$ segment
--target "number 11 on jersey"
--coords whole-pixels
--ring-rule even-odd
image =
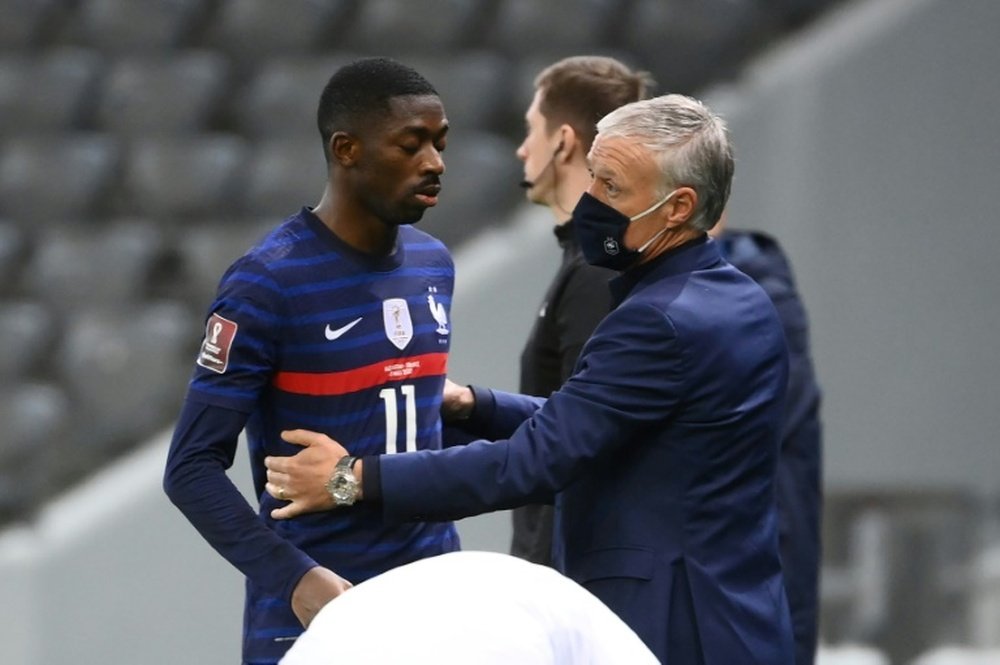
[[[385,403],[386,433],[386,443],[385,450],[387,454],[397,453],[398,412],[396,390],[395,388],[385,388],[380,391],[379,396]],[[416,451],[416,417],[415,388],[411,383],[398,387],[405,400],[405,445],[404,452],[411,452]]]

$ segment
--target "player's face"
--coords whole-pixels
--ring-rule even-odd
[[[359,163],[359,195],[371,211],[386,223],[395,224],[413,223],[419,221],[427,208],[436,205],[441,186],[440,179],[445,170],[442,154],[446,145],[448,123],[439,97],[430,95],[396,97],[390,100],[389,112],[380,118],[376,127],[364,139],[363,158]]]
[[[534,98],[525,115],[526,135],[516,152],[517,156],[524,164],[524,179],[532,182],[533,186],[527,189],[526,196],[530,202],[546,205],[553,199],[554,179],[553,175],[554,167],[552,163],[553,155],[558,143],[558,130],[548,133],[546,120],[540,110],[542,91],[536,91]]]

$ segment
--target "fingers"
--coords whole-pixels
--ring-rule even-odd
[[[296,430],[286,430],[281,432],[281,438],[286,442],[305,447],[307,447],[330,441],[329,437],[324,434],[307,430],[298,429]]]
[[[302,514],[305,512],[300,505],[293,500],[290,500],[288,504],[280,508],[273,509],[270,513],[271,518],[277,520],[281,520],[293,518]]]

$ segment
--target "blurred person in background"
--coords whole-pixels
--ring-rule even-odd
[[[267,492],[291,501],[271,513],[276,519],[317,518],[312,513],[355,503],[379,505],[388,521],[453,519],[556,497],[554,557],[555,567],[595,595],[637,633],[661,662],[676,665],[722,663],[793,664],[794,646],[779,557],[775,478],[788,369],[787,345],[775,308],[759,285],[722,259],[717,243],[706,235],[724,209],[732,183],[733,157],[725,124],[699,101],[678,94],[630,103],[602,118],[588,158],[594,181],[573,210],[573,223],[586,261],[620,271],[611,283],[614,306],[584,346],[574,374],[547,399],[445,383],[443,417],[484,438],[465,445],[396,455],[367,455],[359,460],[326,434],[301,430],[281,433],[285,440],[303,446],[297,455],[267,458]]]
[[[728,216],[725,212],[710,233],[717,241],[724,258],[759,284],[772,300],[783,326],[789,349],[789,379],[777,469],[777,494],[779,521],[779,542],[786,589],[792,618],[796,650],[796,665],[813,665],[817,646],[818,616],[818,587],[821,558],[820,528],[822,515],[822,428],[819,415],[821,396],[811,360],[807,315],[796,287],[790,263],[776,239],[759,232],[729,229],[727,223]]]
[[[460,547],[452,522],[386,525],[377,506],[361,505],[337,514],[278,523],[269,514],[284,502],[265,493],[264,456],[299,450],[279,439],[282,429],[307,426],[351,441],[354,455],[440,448],[440,411],[450,337],[448,318],[455,274],[451,257],[442,243],[411,226],[438,200],[448,126],[442,104],[434,87],[413,69],[385,58],[357,60],[335,72],[322,92],[317,118],[328,169],[326,186],[318,205],[294,213],[226,271],[208,314],[203,343],[169,451],[164,478],[165,492],[211,545],[247,577],[243,651],[244,663],[277,663],[319,609],[351,586],[395,567]],[[226,475],[245,427],[259,511],[254,512]]]
[[[502,554],[487,552],[455,552],[401,566],[368,581],[328,603],[283,659],[280,665],[326,665],[332,662],[360,665],[655,665],[658,661],[629,627],[582,587],[553,570]]]
[[[549,207],[555,219],[555,235],[562,252],[560,267],[548,287],[521,356],[519,392],[544,398],[557,390],[572,373],[581,350],[612,305],[608,283],[615,272],[585,262],[573,229],[572,210],[592,181],[586,160],[600,119],[622,105],[644,98],[653,81],[647,73],[634,71],[613,58],[598,56],[577,56],[561,60],[543,70],[534,81],[535,95],[525,115],[526,135],[516,154],[524,164],[526,197],[533,203]],[[510,553],[536,563],[551,565],[553,510],[552,504],[532,504],[512,509],[513,532]]]

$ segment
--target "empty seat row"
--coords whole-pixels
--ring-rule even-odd
[[[327,176],[320,137],[252,143],[234,135],[210,135],[168,139],[141,139],[126,144],[104,134],[85,134],[66,137],[20,138],[9,140],[0,153],[0,214],[16,220],[48,221],[119,214],[148,216],[167,221],[200,220],[211,216],[284,215],[319,200]],[[445,156],[444,190],[439,210],[429,213],[473,229],[477,218],[505,213],[519,198],[516,186],[520,171],[512,142],[487,132],[452,132]]]
[[[50,132],[91,128],[128,136],[205,132],[224,126],[250,137],[301,135],[314,132],[320,92],[336,69],[359,55],[345,51],[323,56],[276,58],[268,61],[238,84],[231,61],[217,52],[200,50],[109,59],[90,50],[62,49],[35,56],[21,54],[0,57],[0,131],[6,134]],[[444,56],[411,56],[404,60],[423,74],[440,92],[453,126],[464,129],[494,129],[503,127],[512,115],[520,116],[524,109],[511,107],[511,61],[488,51],[468,51],[459,58]]]

